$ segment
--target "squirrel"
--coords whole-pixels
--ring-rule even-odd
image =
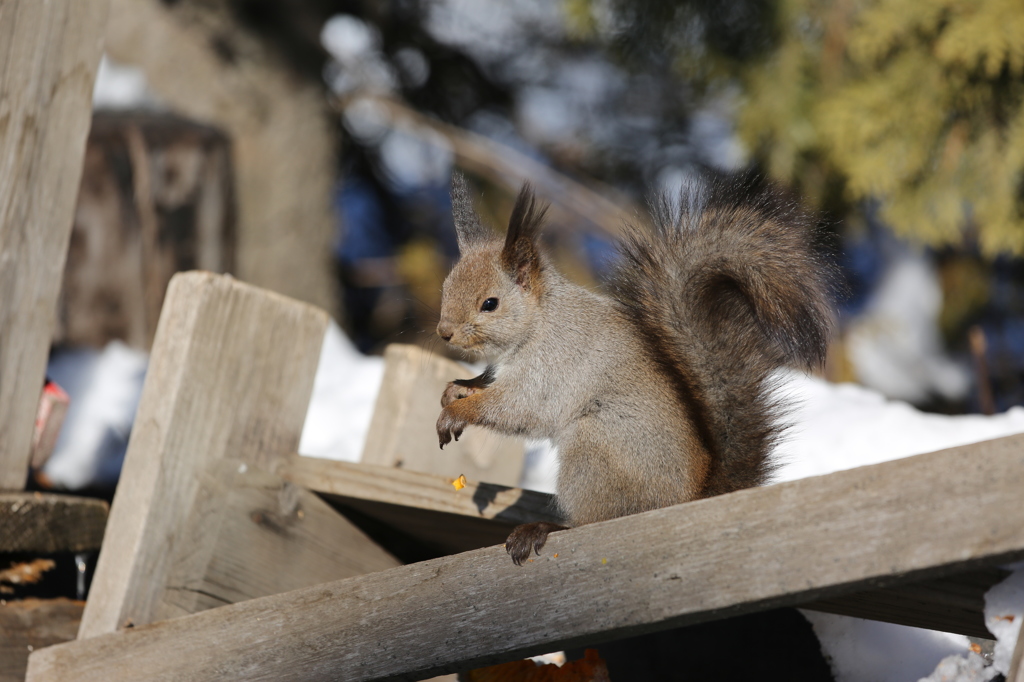
[[[438,335],[452,347],[486,358],[488,368],[477,378],[450,382],[443,393],[436,428],[441,448],[471,424],[522,437],[552,439],[559,456],[556,502],[565,521],[576,526],[762,485],[777,467],[770,454],[783,429],[784,404],[774,395],[773,372],[785,364],[810,370],[823,364],[833,324],[830,264],[814,249],[814,221],[781,191],[751,176],[718,176],[684,189],[677,202],[666,196],[652,202],[653,230],[625,225],[618,261],[606,294],[569,282],[553,266],[538,242],[545,213],[527,182],[518,194],[504,239],[480,224],[462,175],[453,177],[452,202],[460,257],[444,282]],[[551,522],[516,526],[504,546],[517,565],[542,548],[549,533],[566,527]]]

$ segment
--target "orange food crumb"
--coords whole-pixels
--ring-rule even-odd
[[[982,653],[982,649],[980,645],[976,643],[971,643],[970,646],[971,651],[977,654],[981,654]]]
[[[553,558],[557,558],[559,556],[558,553],[555,553],[553,556]]]
[[[451,482],[456,491],[463,489],[467,484],[467,480],[464,474]]]

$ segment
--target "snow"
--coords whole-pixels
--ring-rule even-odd
[[[792,403],[791,413],[787,420],[792,425],[776,452],[783,465],[776,478],[777,482],[824,474],[946,448],[1024,432],[1024,407],[1017,406],[1004,413],[990,416],[978,415],[949,416],[922,412],[905,402],[888,399],[876,391],[854,384],[832,384],[822,379],[795,372],[784,372],[779,375],[784,384],[781,393]]]
[[[80,348],[55,353],[48,362],[47,375],[67,392],[71,401],[53,453],[43,468],[43,473],[54,487],[75,490],[91,486],[113,487],[119,475],[131,428],[140,397],[148,360],[147,353],[134,350],[119,341],[111,341],[102,351]]]
[[[853,320],[845,336],[849,358],[855,368],[858,381],[890,397],[916,402],[924,401],[934,394],[950,399],[962,398],[971,387],[967,370],[946,356],[940,336],[939,318],[943,301],[941,286],[933,263],[922,252],[907,250],[889,265],[865,311]]]
[[[360,460],[373,410],[383,377],[383,358],[362,355],[332,320],[326,332],[314,381],[313,391],[298,449],[300,454],[327,459],[356,462]]]
[[[1013,573],[985,594],[985,627],[997,637],[997,643],[995,647],[993,669],[1007,675],[1013,651],[1024,619],[1024,562],[1007,567],[1015,570]]]
[[[110,109],[161,108],[161,102],[149,87],[144,72],[139,68],[117,63],[104,55],[101,59],[94,87],[93,98],[93,108],[98,109]]]
[[[883,682],[887,680],[909,682],[930,675],[942,658],[968,653],[969,642],[964,636],[810,611],[801,611],[812,626],[822,645],[823,652],[830,661],[837,682]]]

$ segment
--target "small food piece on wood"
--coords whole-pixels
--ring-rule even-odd
[[[460,475],[458,478],[452,481],[452,484],[456,491],[460,490],[466,487],[467,481],[465,475]]]

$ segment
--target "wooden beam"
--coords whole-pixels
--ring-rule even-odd
[[[465,489],[455,492],[449,478],[383,467],[294,456],[282,462],[278,472],[286,479],[320,494],[337,507],[354,509],[396,529],[439,551],[456,553],[502,543],[514,525],[539,521],[559,522],[554,495],[470,481]],[[997,567],[878,590],[870,590],[800,605],[808,609],[987,638],[992,636],[984,626],[984,593],[1004,578],[1007,572]]]
[[[455,553],[502,543],[515,525],[536,521],[560,522],[553,495],[470,480],[465,488],[456,492],[452,485],[453,478],[364,463],[355,464],[293,455],[279,466],[278,473],[287,480],[320,494],[337,508],[354,509],[396,529],[441,553]]]
[[[801,604],[801,608],[971,636],[989,639],[994,637],[984,624],[984,594],[1005,578],[1009,572],[997,567],[987,567],[923,581],[855,593]]]
[[[352,463],[294,455],[282,461],[276,472],[287,480],[316,492],[354,500],[364,500],[405,506],[417,510],[427,510],[494,520],[511,525],[536,521],[559,521],[554,495],[467,479],[466,487],[458,491],[452,486],[454,478],[365,463]]]
[[[440,398],[449,381],[473,377],[473,373],[454,361],[433,354],[413,345],[391,344],[384,350],[385,370],[361,458],[363,462],[455,477],[463,474],[474,480],[486,480],[497,484],[516,485],[522,473],[524,453],[522,440],[508,437],[477,427],[469,427],[458,442],[452,442],[441,451],[438,444],[435,425],[441,409]]]
[[[103,43],[108,7],[108,0],[3,0],[0,4],[0,302],[0,490],[22,490],[26,482],[32,433],[55,319],[57,298],[68,245],[91,113],[91,94]]]
[[[103,538],[108,512],[108,503],[98,499],[35,492],[31,493],[0,493],[0,552],[21,552],[47,554],[62,552],[80,552],[99,549]]]
[[[249,466],[272,470],[277,456],[297,450],[327,321],[326,313],[307,305],[239,282],[230,277],[196,272],[175,275],[168,289],[139,406],[79,636],[88,637],[110,632],[128,623],[139,625],[153,621],[161,607],[171,569],[170,558],[194,540],[182,534],[201,489],[200,474],[212,463],[228,457],[242,457]]]
[[[114,681],[124,679],[374,680],[410,679],[759,610],[802,603],[1011,561],[1024,556],[1024,507],[1019,504],[1020,481],[1024,475],[1024,436],[1015,436],[846,471],[739,492],[552,534],[542,556],[517,568],[498,546],[236,604],[87,641],[78,641],[35,652],[30,659],[28,680]]]

